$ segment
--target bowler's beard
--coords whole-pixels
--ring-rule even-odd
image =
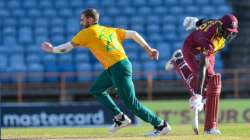
[[[81,27],[82,29],[87,28],[91,26],[90,24],[86,24],[86,25],[81,24]]]
[[[98,23],[95,23],[91,24],[84,24],[86,25],[82,24],[81,23],[81,28],[87,28],[93,25],[97,24]]]
[[[85,25],[81,24],[80,27],[81,25],[81,29],[87,28],[91,25]]]
[[[87,28],[91,26],[90,24],[86,24],[85,26],[84,24],[84,28]]]

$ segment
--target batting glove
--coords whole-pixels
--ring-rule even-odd
[[[184,27],[186,31],[192,30],[196,28],[196,23],[199,19],[196,17],[185,17],[185,18],[183,22],[183,27]]]
[[[189,101],[190,108],[194,111],[196,109],[198,109],[198,111],[202,111],[203,109],[204,103],[202,101],[202,96],[200,94],[196,94],[190,98]]]

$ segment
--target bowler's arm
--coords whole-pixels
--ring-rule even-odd
[[[140,34],[135,31],[129,30],[127,30],[125,35],[125,39],[131,39],[133,40],[143,48],[144,48],[144,49],[148,54],[151,59],[156,59],[157,61],[159,57],[159,53],[158,50],[155,49],[150,47],[149,45]]]
[[[68,42],[61,44],[57,46],[53,46],[50,42],[43,42],[42,45],[42,50],[46,51],[44,52],[55,53],[66,53],[70,51],[75,47],[78,46],[72,42]]]

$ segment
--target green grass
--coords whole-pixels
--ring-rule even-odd
[[[79,140],[83,139],[112,140],[147,140],[152,138],[147,138],[143,136],[146,132],[152,131],[152,127],[148,124],[144,123],[140,123],[140,125],[127,128],[121,130],[114,134],[108,133],[107,128],[12,128],[2,129],[2,139],[27,139],[31,140],[38,139],[42,140],[53,139]],[[250,114],[249,110],[250,106],[250,100],[222,100],[220,105],[220,109],[224,110],[228,109],[237,111],[237,123],[224,123],[219,125],[221,132],[222,130],[223,135],[219,136],[205,136],[202,131],[203,125],[200,125],[200,130],[201,134],[197,136],[193,134],[190,123],[184,125],[180,123],[183,118],[179,115],[171,115],[168,119],[172,126],[173,130],[169,135],[158,137],[153,139],[156,140],[206,140],[250,140],[250,126],[249,121],[244,120],[243,114],[244,110],[248,110],[247,118],[250,119]],[[189,101],[185,100],[165,101],[143,102],[144,105],[157,112],[169,110],[176,111],[186,110],[188,107],[188,102]],[[226,121],[225,116],[223,123],[224,122]],[[159,115],[163,118],[162,114]]]
[[[61,139],[73,140],[80,139],[94,139],[101,140],[105,139],[112,140],[141,140],[150,139],[152,138],[147,138],[142,135],[147,132],[153,129],[148,125],[141,125],[125,128],[121,130],[114,134],[110,134],[107,130],[107,128],[25,128],[7,129],[3,129],[2,134],[2,139]],[[221,130],[224,134],[220,136],[208,136],[203,134],[202,129],[201,134],[197,136],[193,134],[192,130],[190,125],[172,125],[173,130],[170,134],[166,136],[162,136],[154,138],[156,140],[192,140],[196,139],[209,140],[245,140],[250,139],[250,124],[224,124],[220,126]]]

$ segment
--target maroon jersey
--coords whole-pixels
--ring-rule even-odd
[[[217,51],[221,50],[224,46],[224,42],[225,42],[224,38],[220,35],[219,34],[219,28],[221,27],[222,23],[218,20],[209,20],[198,27],[198,29],[192,32],[187,38],[185,42],[186,45],[189,46],[189,49],[192,54],[195,55],[202,53],[205,53],[209,55],[214,55]]]

